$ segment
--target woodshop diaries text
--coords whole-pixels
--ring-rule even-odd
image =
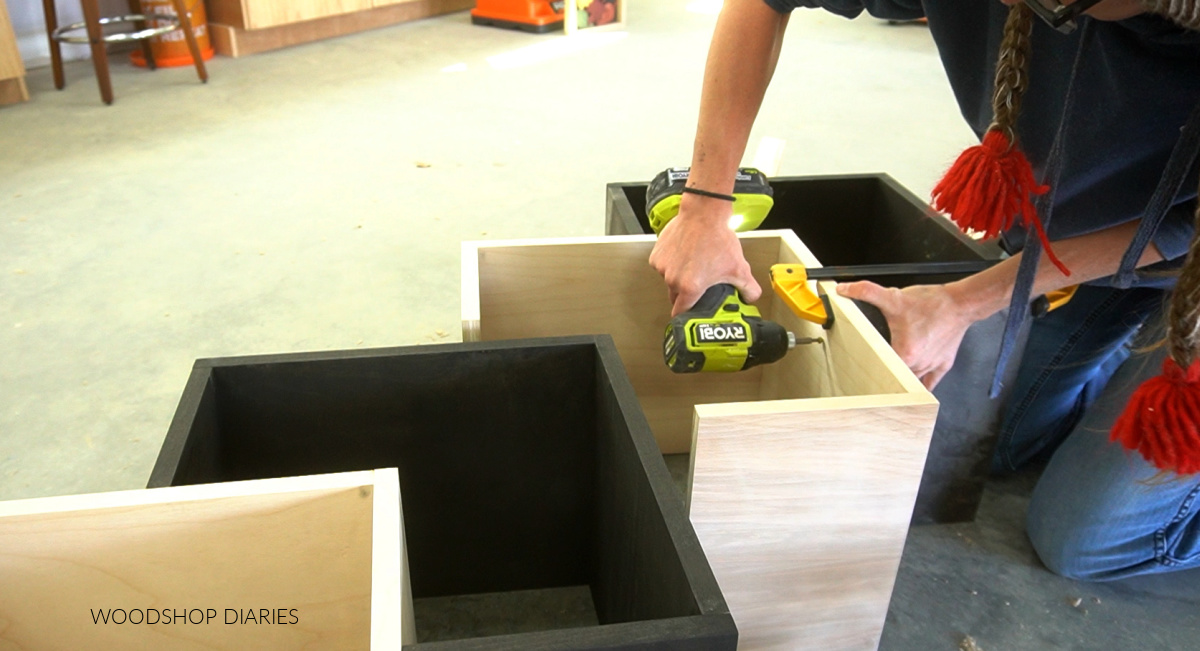
[[[223,620],[217,620],[218,611],[212,608],[202,609],[197,608],[187,609],[118,609],[94,609],[90,611],[94,624],[122,624],[172,625],[189,624],[196,625],[218,623],[229,625],[263,624],[276,625],[294,625],[299,623],[297,609],[237,609],[225,608]]]

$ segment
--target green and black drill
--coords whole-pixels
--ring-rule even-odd
[[[664,359],[668,367],[675,373],[710,372],[735,372],[780,360],[796,343],[796,336],[777,323],[761,318],[758,308],[743,302],[736,288],[728,283],[711,286],[690,310],[675,317],[667,325],[664,341]]]
[[[711,372],[734,372],[777,361],[798,344],[824,343],[820,337],[798,338],[779,324],[762,318],[757,308],[742,301],[736,289],[730,284],[720,284],[709,288],[692,309],[671,319],[666,329],[664,341],[664,361],[676,373]],[[809,280],[834,280],[842,282],[893,275],[974,274],[997,263],[998,259],[981,260],[840,266],[807,269],[797,264],[777,264],[770,267],[771,284],[776,296],[799,318],[820,325],[827,330],[833,326],[833,311],[827,296],[809,290]],[[773,192],[764,174],[752,168],[741,168],[735,178],[730,228],[738,232],[752,230],[762,223],[773,206]],[[657,234],[678,214],[683,190],[689,177],[689,168],[670,168],[657,175],[647,188],[647,217],[652,230]],[[1071,287],[1039,297],[1033,304],[1034,315],[1043,314],[1068,302],[1078,287]],[[886,319],[879,315],[881,332],[888,336]]]
[[[712,372],[735,372],[780,360],[797,342],[796,336],[779,324],[762,318],[758,308],[743,301],[735,287],[728,283],[711,286],[690,310],[673,318],[667,326],[664,339],[664,359],[668,367],[675,373]],[[773,204],[772,191],[764,174],[752,168],[741,168],[735,178],[732,228],[736,231],[753,230],[763,221]],[[681,195],[689,173],[688,168],[670,168],[656,176],[647,189],[647,213],[652,230],[657,234],[678,214]]]

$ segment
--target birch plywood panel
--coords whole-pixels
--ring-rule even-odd
[[[928,395],[850,301],[832,295],[832,302],[842,324],[826,334],[819,326],[796,319],[775,297],[759,302],[764,317],[779,320],[799,335],[824,337],[828,345],[799,347],[777,364],[734,374],[672,374],[662,361],[663,329],[671,316],[663,281],[646,263],[654,243],[654,236],[624,236],[620,237],[531,240],[486,243],[464,242],[462,279],[463,337],[467,342],[576,334],[611,334],[663,453],[687,452],[691,446],[694,405],[844,395],[914,393]],[[769,289],[769,266],[778,262],[800,262],[809,266],[820,266],[790,231],[773,231],[742,234],[743,249],[761,285]]]
[[[0,505],[0,647],[22,649],[337,649],[398,648],[402,640],[403,583],[398,483],[395,470],[390,470],[17,501]]]
[[[739,649],[875,650],[881,633],[937,409],[936,402],[918,396],[894,395],[760,403],[756,410],[720,405],[699,407],[688,511],[740,631]]]

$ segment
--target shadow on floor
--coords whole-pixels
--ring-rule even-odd
[[[1107,583],[1083,583],[1056,576],[1042,566],[1025,534],[1024,517],[1038,472],[1030,472],[1015,476],[989,480],[975,522],[958,524],[918,526],[910,529],[879,650],[896,651],[971,648],[965,641],[969,635],[981,651],[1136,649],[1200,649],[1200,571],[1195,570]]]

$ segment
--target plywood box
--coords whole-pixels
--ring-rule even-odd
[[[996,260],[1004,254],[994,242],[981,242],[971,238],[886,174],[857,174],[770,178],[775,202],[761,229],[792,229],[821,263],[828,266]],[[913,523],[973,521],[990,467],[1003,401],[988,398],[1006,312],[975,324],[966,334],[957,364],[935,392],[943,406],[935,428],[913,516]],[[606,233],[611,235],[651,233],[645,210],[647,183],[610,183],[606,195]],[[907,274],[864,278],[888,287],[950,282],[966,275]],[[870,304],[856,303],[870,321],[888,337],[886,319]]]
[[[830,331],[798,319],[775,298],[759,301],[764,317],[781,322],[799,336],[822,337],[825,343],[799,347],[775,364],[736,374],[673,375],[663,364],[661,345],[670,308],[662,281],[647,263],[654,237],[636,236],[463,243],[463,337],[475,341],[604,332],[613,338],[663,453],[692,452],[689,504],[691,519],[736,621],[742,649],[870,649],[878,643],[938,405],[853,304],[833,294],[832,283],[822,283],[819,290],[830,295],[836,323]],[[759,282],[769,288],[768,268],[778,262],[818,266],[816,259],[790,230],[742,234],[743,249]]]
[[[406,600],[397,473],[394,469],[341,474],[0,502],[0,648],[72,650],[311,649],[396,649],[411,626],[411,605]]]
[[[737,632],[609,338],[593,336],[203,360],[197,361],[151,479],[151,486],[282,476],[383,465],[398,467],[418,639],[405,650],[511,649],[516,650],[675,649],[733,651]],[[450,640],[436,631],[426,635],[421,616],[430,600],[578,587],[589,597],[590,625],[556,620],[530,631],[521,612],[504,633]]]

